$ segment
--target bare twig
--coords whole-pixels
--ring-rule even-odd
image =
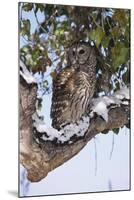
[[[110,158],[111,160],[112,156],[114,148],[114,134],[113,132],[112,144],[111,152],[110,153]]]

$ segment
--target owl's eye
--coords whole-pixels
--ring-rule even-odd
[[[73,56],[75,56],[75,51],[73,50],[72,54],[73,52]]]
[[[79,52],[79,54],[84,54],[85,52],[82,48]]]

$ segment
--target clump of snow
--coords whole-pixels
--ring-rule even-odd
[[[129,88],[127,86],[123,86],[125,87],[122,87],[119,91],[115,92],[115,97],[122,100],[123,99],[130,99],[130,95]]]
[[[28,84],[34,83],[38,83],[37,82],[35,78],[30,72],[25,65],[21,59],[20,61],[20,65],[21,69],[20,73],[21,75],[25,80]]]
[[[93,118],[93,113],[97,113],[98,115],[102,116],[105,121],[107,122],[108,120],[108,111],[106,103],[103,98],[104,97],[101,97],[93,101],[93,105],[91,109],[93,111],[90,113],[90,117],[91,115]]]
[[[127,105],[129,105],[129,102],[127,101],[122,101],[122,104]]]
[[[113,96],[103,96],[105,97],[100,97],[96,99],[93,99],[92,102],[92,106],[91,108],[92,112],[90,113],[90,117],[91,117],[95,116],[92,114],[95,113],[100,116],[107,122],[108,122],[108,106],[112,105],[110,104],[115,105],[119,105],[120,103],[120,101],[116,98]]]

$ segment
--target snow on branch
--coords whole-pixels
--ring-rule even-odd
[[[90,113],[90,117],[93,117],[93,114],[96,113],[96,114],[101,116],[107,123],[108,121],[108,112],[111,107],[118,107],[122,104],[127,105],[129,104],[130,95],[129,94],[129,88],[125,86],[120,89],[121,90],[116,91],[113,95],[100,97],[96,99],[93,99],[91,104],[92,104],[91,108],[92,112]]]
[[[100,97],[92,100],[91,104],[90,105],[90,110],[88,115],[87,116],[83,116],[80,120],[75,123],[71,123],[66,125],[59,131],[50,126],[49,126],[42,120],[38,117],[36,113],[32,116],[34,129],[34,134],[36,135],[35,139],[37,143],[40,143],[40,139],[42,141],[54,141],[57,143],[62,143],[62,144],[66,142],[71,143],[73,143],[72,138],[75,137],[80,138],[78,137],[83,137],[87,131],[90,125],[90,121],[95,115],[96,114],[104,119],[104,121],[108,122],[108,113],[111,108],[119,107],[123,104],[125,105],[129,105],[129,101],[130,97],[129,94],[129,90],[130,89],[125,86],[118,91],[116,92],[112,95]]]
[[[89,126],[89,117],[87,117],[83,116],[77,123],[72,123],[65,126],[59,131],[50,126],[47,125],[44,121],[40,119],[36,113],[34,114],[33,114],[32,118],[34,122],[33,125],[35,128],[36,129],[35,132],[38,132],[38,138],[36,138],[36,142],[39,143],[39,138],[45,141],[54,141],[54,140],[58,143],[63,143],[69,141],[69,143],[72,143],[70,139],[74,136],[80,137],[84,136],[84,135],[87,130]]]
[[[27,68],[23,61],[20,59],[20,65],[21,71],[20,69],[20,74],[28,84],[34,83],[38,83],[37,82],[35,78],[30,72]]]

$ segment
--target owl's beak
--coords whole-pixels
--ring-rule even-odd
[[[78,57],[77,55],[75,61],[77,62],[79,60]]]
[[[73,60],[72,64],[76,64],[77,60]]]

